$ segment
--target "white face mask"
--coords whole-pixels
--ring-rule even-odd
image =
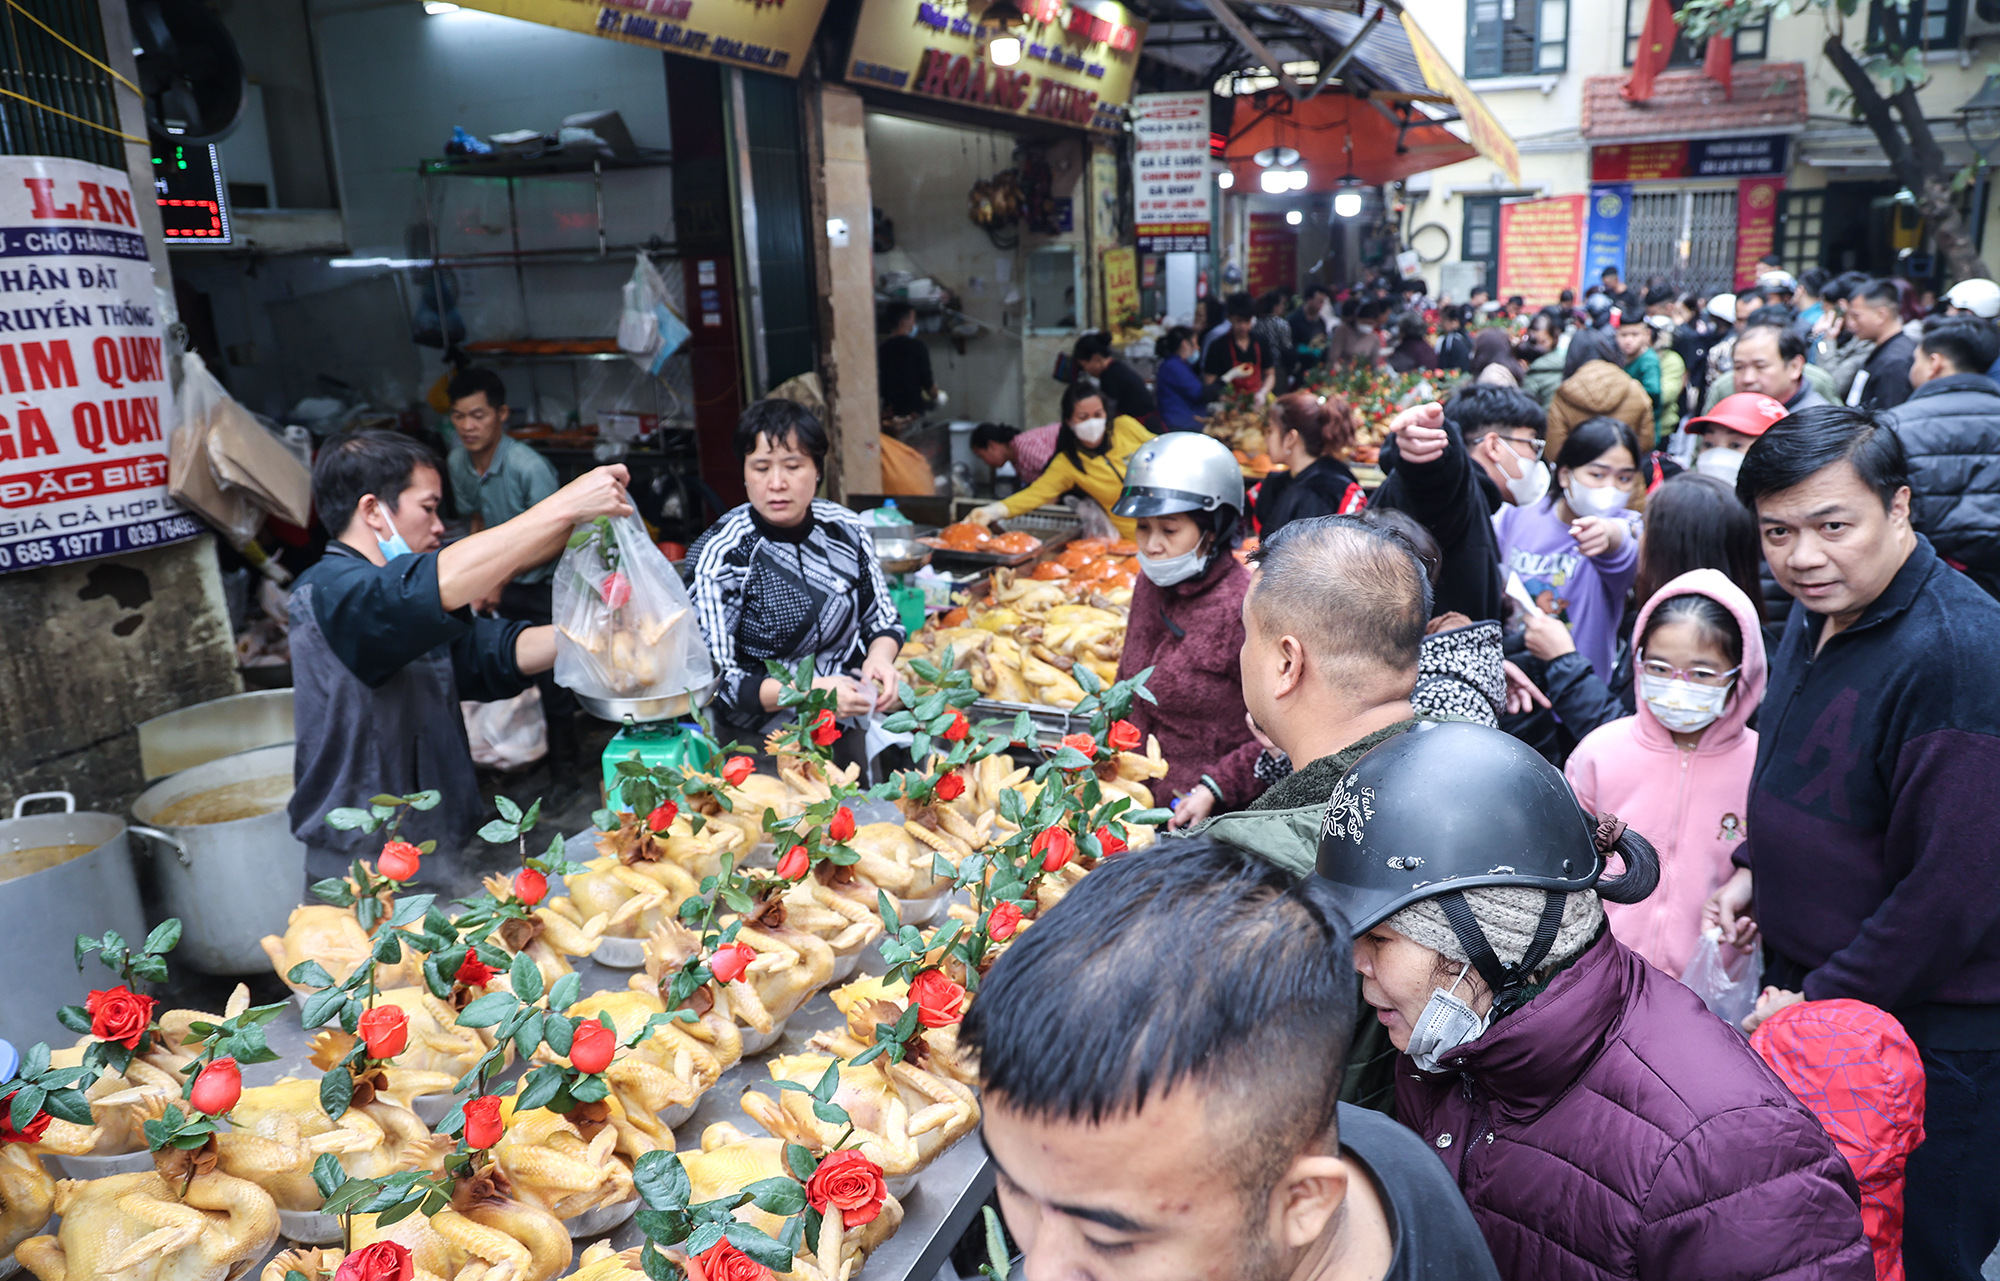
[[[1506,485],[1508,496],[1513,503],[1520,506],[1529,506],[1540,500],[1547,492],[1550,482],[1548,469],[1542,462],[1521,460],[1524,468],[1522,476],[1509,478]]]
[[[1148,558],[1142,552],[1138,557],[1141,570],[1149,580],[1159,587],[1169,587],[1196,577],[1204,569],[1205,557],[1201,548],[1198,544],[1194,549],[1180,555],[1157,560]]]
[[[1564,492],[1571,509],[1580,517],[1603,517],[1628,507],[1630,494],[1612,484],[1599,487],[1586,486],[1574,477]]]
[[[1406,1052],[1420,1070],[1427,1072],[1443,1071],[1442,1057],[1481,1036],[1490,1023],[1490,1015],[1481,1018],[1467,1003],[1453,994],[1471,966],[1468,962],[1450,988],[1435,990],[1418,1017],[1411,1033]]]
[[[1356,331],[1364,335],[1373,333],[1375,329],[1374,325],[1370,323],[1356,322]]]
[[[1744,457],[1743,451],[1719,447],[1702,450],[1696,458],[1696,469],[1700,474],[1714,477],[1734,488]]]
[[[1661,724],[1671,732],[1690,733],[1704,729],[1718,718],[1724,709],[1731,686],[1711,687],[1671,678],[1664,678],[1640,673],[1639,688],[1641,696]]]
[[[1105,417],[1100,416],[1082,420],[1072,425],[1073,432],[1084,445],[1094,447],[1102,441],[1106,433],[1107,421]]]

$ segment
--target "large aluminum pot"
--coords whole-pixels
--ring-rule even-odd
[[[76,936],[101,937],[106,930],[116,930],[135,946],[145,937],[146,927],[124,821],[114,815],[75,811],[74,796],[67,792],[35,793],[16,800],[12,819],[0,822],[0,920],[7,921],[6,981],[0,984],[0,1034],[23,1048],[39,1040],[63,1046],[75,1038],[54,1017],[59,1006],[83,1003],[91,987],[111,987],[117,980],[91,960],[81,972],[72,960]],[[64,811],[24,816],[28,803],[42,799],[61,800]],[[31,863],[40,870],[20,870]]]
[[[283,688],[230,696],[178,709],[141,723],[136,728],[144,779],[150,782],[225,756],[295,740],[293,689]]]
[[[132,811],[142,825],[132,831],[151,839],[153,888],[162,915],[181,918],[184,934],[174,960],[210,974],[239,975],[267,972],[270,964],[258,940],[282,924],[300,901],[305,874],[305,847],[293,838],[285,805],[251,817],[207,823],[159,822],[161,815],[177,802],[228,788],[281,778],[284,800],[290,797],[294,750],[290,743],[230,755],[179,772],[147,789],[134,803]]]

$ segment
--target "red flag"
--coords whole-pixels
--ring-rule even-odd
[[[1730,98],[1732,83],[1733,37],[1717,34],[1709,37],[1706,43],[1703,67],[1704,75],[1722,86],[1726,99]]]
[[[1651,0],[1634,59],[1632,73],[1621,93],[1626,100],[1636,102],[1649,100],[1653,94],[1655,78],[1668,64],[1677,33],[1669,0]]]

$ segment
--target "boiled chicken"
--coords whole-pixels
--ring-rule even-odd
[[[813,934],[788,925],[744,925],[735,939],[758,953],[741,978],[726,984],[711,984],[717,1012],[758,1033],[767,1035],[831,980],[834,958],[827,943]],[[699,948],[699,937],[675,920],[663,923],[647,941],[646,974],[633,976],[629,985],[636,991],[658,993],[662,982]]]
[[[696,1203],[727,1196],[763,1179],[790,1176],[783,1157],[784,1142],[773,1137],[750,1137],[733,1125],[718,1122],[703,1132],[701,1151],[679,1154],[693,1188],[692,1200]],[[859,1272],[866,1257],[892,1236],[903,1218],[902,1205],[891,1195],[870,1223],[849,1229],[840,1223],[838,1215],[828,1213],[818,1241],[802,1242],[794,1257],[794,1269],[783,1275],[791,1281],[841,1281]],[[775,1237],[783,1233],[784,1220],[747,1204],[735,1212],[736,1217]]]
[[[842,1066],[834,1103],[848,1111],[857,1145],[892,1178],[915,1174],[977,1126],[979,1110],[972,1088],[907,1063],[891,1063],[884,1055],[860,1067]],[[750,1090],[739,1101],[746,1112],[770,1133],[817,1150],[827,1150],[839,1142],[846,1127],[822,1122],[812,1111],[813,1097],[807,1093],[783,1090],[778,1099]],[[775,1056],[768,1065],[773,1078],[813,1086],[835,1060],[822,1054]]]
[[[812,1037],[811,1045],[843,1059],[852,1059],[875,1042],[877,1025],[894,1025],[908,1007],[907,983],[891,983],[880,977],[867,977],[833,990],[829,995],[846,1020],[846,1027],[825,1030]],[[959,1053],[956,1024],[939,1028],[920,1028],[906,1047],[906,1057],[915,1066],[969,1086],[978,1086],[977,1061],[971,1055]]]
[[[597,915],[580,923],[546,905],[535,908],[527,918],[505,920],[487,939],[514,955],[525,953],[535,961],[546,987],[573,971],[566,958],[591,955],[603,936],[605,918]],[[513,894],[510,880],[494,874],[484,879],[485,888],[497,899],[505,899]],[[491,981],[489,989],[511,990],[510,978],[503,972]]]
[[[551,899],[547,908],[581,928],[587,919],[602,916],[604,937],[633,939],[645,937],[664,920],[675,916],[682,901],[700,893],[700,880],[677,861],[668,858],[627,862],[607,855],[587,861],[587,870],[564,878],[569,894]],[[727,839],[732,846],[738,839],[732,832]]]
[[[42,1169],[38,1152],[28,1145],[8,1144],[0,1147],[0,1259],[10,1258],[19,1244],[41,1231],[51,1217],[56,1194],[56,1181]]]
[[[550,1281],[567,1269],[573,1257],[573,1245],[565,1225],[544,1210],[516,1199],[509,1191],[504,1177],[491,1172],[459,1183],[449,1206],[433,1216],[413,1215],[381,1228],[372,1214],[352,1217],[352,1245],[357,1250],[381,1240],[394,1240],[411,1251],[419,1279],[428,1273],[444,1281]]]
[[[675,1021],[658,1025],[652,1034],[619,1056],[605,1073],[614,1099],[620,1106],[609,1122],[620,1131],[617,1152],[634,1162],[647,1151],[673,1149],[673,1135],[659,1114],[671,1109],[685,1112],[741,1058],[743,1041],[734,1023],[712,1009],[695,1022]],[[565,1012],[576,1018],[609,1014],[622,1041],[665,1008],[652,992],[612,990],[585,996]],[[544,1047],[536,1056],[544,1061],[567,1062]]]
[[[218,1171],[195,1175],[182,1191],[149,1170],[88,1181],[63,1180],[57,1184],[54,1211],[62,1217],[58,1235],[33,1237],[18,1245],[14,1257],[42,1281],[89,1281],[114,1277],[121,1281],[224,1281],[247,1273],[275,1242],[279,1227],[277,1208],[270,1194],[256,1184]]]
[[[563,1220],[595,1208],[624,1202],[635,1196],[631,1167],[617,1158],[618,1131],[602,1121],[588,1123],[591,1133],[568,1116],[540,1108],[516,1110],[512,1097],[501,1104],[502,1137],[492,1150],[495,1166],[505,1177],[515,1199]]]
[[[311,1174],[318,1156],[331,1151],[350,1176],[378,1179],[400,1170],[426,1168],[442,1160],[455,1146],[449,1139],[432,1136],[408,1105],[413,1094],[449,1091],[454,1078],[440,1073],[402,1073],[397,1096],[385,1089],[363,1105],[349,1108],[337,1124],[321,1110],[318,1080],[285,1079],[273,1085],[245,1089],[230,1116],[233,1128],[217,1136],[218,1170],[261,1185],[284,1211],[314,1211],[324,1203]]]
[[[373,939],[362,929],[352,910],[328,905],[307,905],[293,909],[283,936],[267,935],[260,942],[280,979],[305,959],[318,962],[337,985],[372,956]],[[378,964],[375,981],[379,990],[421,984],[421,957],[405,949],[403,960],[396,965]],[[302,994],[315,990],[286,980],[289,987]]]
[[[396,1006],[406,1014],[407,1046],[394,1061],[398,1070],[435,1077],[442,1074],[443,1085],[418,1092],[449,1092],[457,1079],[470,1070],[491,1045],[486,1030],[458,1027],[454,1009],[422,987],[399,987],[376,993],[375,1006]],[[354,1036],[336,1028],[320,1032],[313,1042],[312,1061],[324,1071],[343,1061],[356,1042]]]

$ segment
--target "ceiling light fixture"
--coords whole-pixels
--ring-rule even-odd
[[[447,0],[424,0],[424,11],[429,16],[440,16],[460,11],[460,6]]]
[[[1303,220],[1303,215],[1301,211],[1295,209],[1287,212],[1285,218],[1288,225],[1297,226],[1301,224]]]
[[[1225,168],[1217,172],[1216,181],[1219,188],[1224,189],[1232,188],[1234,184],[1233,172]]]
[[[1338,180],[1337,190],[1333,200],[1333,212],[1341,218],[1352,218],[1359,215],[1363,208],[1363,189],[1365,184],[1350,170]]]

